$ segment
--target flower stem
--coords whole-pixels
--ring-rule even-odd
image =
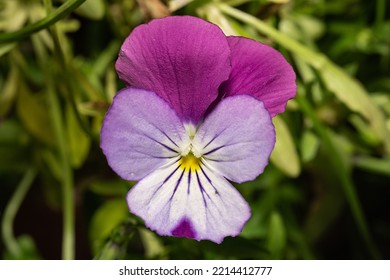
[[[2,221],[2,234],[4,243],[11,255],[16,256],[20,255],[21,250],[14,236],[13,229],[13,225],[17,212],[29,189],[36,176],[36,169],[32,167],[27,170],[8,203],[5,209]]]
[[[53,126],[58,143],[63,172],[62,183],[63,218],[62,252],[62,258],[66,260],[74,259],[75,255],[74,250],[75,240],[74,233],[75,229],[73,191],[73,176],[72,171],[67,153],[67,145],[66,145],[64,129],[59,101],[51,84],[49,81],[49,88],[48,86],[51,117],[53,121]]]
[[[75,255],[75,220],[74,213],[75,213],[73,186],[73,175],[67,151],[68,150],[65,139],[64,127],[62,117],[59,101],[53,86],[51,77],[48,80],[48,91],[51,116],[53,122],[53,126],[58,144],[62,166],[63,173],[62,182],[63,210],[63,230],[62,253],[62,258],[67,260],[74,259]]]
[[[62,246],[62,259],[71,260],[75,258],[75,209],[73,183],[73,173],[68,154],[68,148],[66,140],[65,127],[59,99],[53,83],[55,77],[49,69],[51,69],[48,64],[43,64],[42,66],[46,74],[47,80],[48,97],[53,128],[58,145],[60,161],[62,165],[63,175],[61,179],[63,208],[63,223]],[[55,53],[59,61],[62,68],[66,70],[66,65],[62,50],[60,45],[56,26],[53,24],[50,29],[55,45]],[[44,3],[47,13],[50,13],[52,8],[52,0],[45,0]],[[45,59],[40,61],[47,61]]]
[[[46,28],[50,26],[56,22],[64,18],[70,13],[86,1],[87,0],[71,0],[67,1],[53,12],[43,19],[14,32],[11,32],[0,34],[0,44],[7,43],[20,40],[31,35],[32,34]]]

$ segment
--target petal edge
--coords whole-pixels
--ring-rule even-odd
[[[116,64],[116,68],[120,78],[128,85],[153,91],[161,97],[175,109],[179,117],[184,121],[197,124],[208,107],[218,97],[218,89],[221,83],[229,78],[230,70],[230,49],[226,37],[218,26],[199,18],[188,16],[173,16],[154,20],[146,24],[140,25],[128,36],[122,46]]]
[[[263,103],[251,96],[245,95],[239,95],[228,97],[223,99],[205,119],[199,128],[193,140],[193,146],[199,155],[203,155],[204,163],[216,172],[229,180],[239,183],[255,179],[258,175],[262,173],[268,162],[275,143],[275,130],[270,116]]]
[[[288,100],[294,98],[296,93],[295,73],[292,67],[278,51],[269,46],[248,38],[232,36],[227,37],[231,51],[232,70],[228,81],[224,82],[221,88],[221,93],[225,96],[231,96],[245,94],[253,96],[262,101],[272,117],[284,111]]]
[[[186,133],[183,125],[175,113],[166,102],[152,92],[133,88],[128,88],[119,92],[116,96],[104,119],[101,131],[101,141],[100,145],[105,155],[110,166],[118,175],[127,180],[139,180],[157,168],[174,160],[189,143],[189,139]]]
[[[159,169],[143,179],[130,190],[127,196],[127,200],[130,212],[142,218],[147,227],[155,231],[160,235],[190,238],[197,240],[209,240],[220,244],[226,236],[236,236],[241,233],[243,227],[251,215],[249,206],[238,191],[224,178],[214,173],[205,166],[201,172],[183,172],[174,165]]]

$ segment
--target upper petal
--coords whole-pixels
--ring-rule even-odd
[[[130,190],[127,196],[127,200],[130,211],[143,219],[147,227],[164,236],[184,237],[199,240],[210,240],[220,244],[226,236],[237,236],[250,216],[250,208],[238,191],[224,178],[212,172],[206,165],[195,171],[183,170],[177,162],[158,169],[143,179]]]
[[[123,44],[116,64],[116,68],[120,78],[129,85],[153,91],[170,104],[176,111],[181,119],[197,124],[205,111],[218,94],[218,88],[222,82],[228,79],[230,72],[230,50],[225,35],[217,26],[201,19],[188,16],[174,16],[154,20],[147,24],[140,25],[129,35]]]
[[[228,40],[231,51],[231,56],[232,70],[228,81],[225,82],[221,88],[221,92],[226,96],[245,94],[251,95],[264,102],[265,106],[270,113],[272,117],[284,111],[288,100],[294,97],[296,93],[295,73],[290,65],[282,55],[274,49],[266,45],[247,38],[230,36]]]
[[[152,92],[133,88],[128,88],[121,91],[116,95],[112,104],[105,117],[101,132],[101,147],[111,167],[118,175],[127,180],[139,180],[157,168],[171,161],[180,154],[181,150],[185,149],[189,144],[189,138],[186,133],[183,125],[175,113],[165,101]]]
[[[239,95],[223,99],[205,119],[199,128],[193,140],[193,151],[196,156],[203,156],[204,163],[213,170],[228,179],[240,183],[246,181],[255,179],[263,171],[269,160],[270,155],[275,143],[275,131],[269,114],[262,102],[248,95]]]

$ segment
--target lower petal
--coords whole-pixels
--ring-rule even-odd
[[[198,240],[210,240],[220,244],[226,236],[237,236],[250,216],[250,208],[238,191],[223,177],[213,173],[208,167],[203,165],[196,171],[183,170],[179,165],[179,161],[168,166],[160,168],[143,179],[129,191],[127,198],[130,211],[143,219],[147,227],[156,231],[159,235],[190,238]]]

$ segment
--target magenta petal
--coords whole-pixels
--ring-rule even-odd
[[[162,165],[176,160],[182,149],[189,145],[189,138],[186,133],[184,127],[174,111],[169,106],[165,101],[152,92],[131,88],[127,88],[116,95],[112,105],[106,114],[101,132],[101,147],[111,167],[118,175],[127,180],[139,180]]]
[[[217,26],[201,19],[188,16],[175,16],[154,20],[147,24],[140,25],[128,37],[123,44],[116,64],[116,68],[120,78],[128,85],[149,90],[155,92],[172,106],[182,120],[197,124],[207,108],[216,98],[218,94],[218,88],[222,82],[228,79],[230,72],[230,50],[225,35]]]
[[[218,104],[212,112],[208,115],[200,126],[193,140],[193,147],[197,149],[198,153],[202,155],[204,164],[210,167],[210,169],[228,179],[239,183],[255,179],[258,175],[262,173],[269,160],[270,155],[274,147],[275,141],[275,131],[269,114],[262,102],[248,95],[239,95],[225,98]]]
[[[244,94],[251,95],[262,101],[272,117],[284,111],[288,100],[294,97],[296,93],[295,73],[290,65],[280,53],[274,49],[266,45],[247,38],[230,36],[228,40],[231,51],[231,56],[232,70],[229,80],[224,83],[221,89],[222,94],[229,96]]]

